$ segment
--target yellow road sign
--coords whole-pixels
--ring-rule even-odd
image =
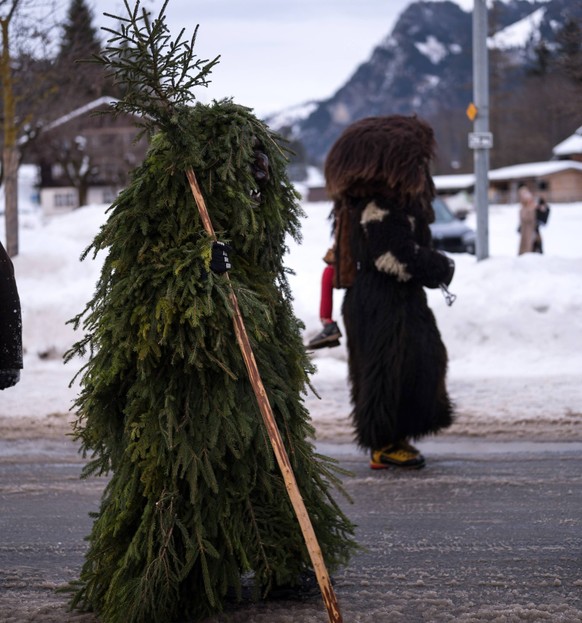
[[[472,101],[468,106],[466,110],[466,114],[468,118],[472,121],[474,121],[478,113],[478,109],[474,104]]]

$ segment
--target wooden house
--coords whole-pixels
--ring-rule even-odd
[[[39,194],[42,211],[47,215],[65,212],[87,204],[111,203],[117,195],[128,183],[130,173],[144,158],[149,144],[145,137],[136,142],[140,130],[136,125],[136,118],[130,115],[103,114],[116,100],[110,97],[101,97],[56,119],[42,128],[34,146],[34,159],[40,170]]]

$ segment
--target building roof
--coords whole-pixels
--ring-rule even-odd
[[[464,190],[474,185],[475,181],[475,174],[453,174],[451,175],[437,175],[432,177],[437,191],[441,191],[450,190],[455,191]]]
[[[498,181],[515,180],[531,178],[537,178],[550,175],[572,169],[582,172],[582,162],[567,160],[554,160],[550,161],[527,163],[509,166],[489,171],[488,181]],[[457,175],[437,175],[432,177],[437,191],[455,191],[465,190],[475,185],[475,174],[459,174]]]
[[[582,154],[582,125],[572,135],[561,142],[553,148],[552,153],[557,157],[566,156],[570,156],[573,154]]]
[[[98,108],[114,104],[120,100],[109,96],[102,96],[66,114],[47,124],[43,129],[44,131],[51,130],[64,124],[76,118],[84,115]]]
[[[492,181],[500,181],[524,178],[537,178],[553,174],[572,169],[582,172],[582,162],[567,160],[550,161],[527,163],[514,165],[500,168],[489,172],[489,179]]]

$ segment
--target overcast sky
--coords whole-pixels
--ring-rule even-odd
[[[399,16],[412,0],[170,0],[166,11],[167,23],[174,34],[184,27],[188,36],[199,23],[196,49],[198,57],[211,59],[220,55],[220,62],[212,71],[210,87],[199,89],[195,94],[198,100],[205,102],[232,96],[237,103],[251,107],[259,116],[310,100],[328,98],[351,76],[359,64],[367,60],[373,50],[392,30]],[[87,0],[93,10],[96,26],[116,27],[116,21],[103,16],[104,12],[127,15],[122,0]],[[141,6],[150,9],[157,17],[163,0],[142,0]],[[69,6],[69,0],[59,0],[65,9]],[[460,4],[472,5],[472,0],[460,0]],[[128,0],[132,8],[135,0]]]

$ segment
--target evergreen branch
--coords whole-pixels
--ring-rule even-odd
[[[184,38],[185,28],[173,39],[166,22],[165,10],[170,0],[165,0],[157,17],[153,21],[145,8],[140,9],[140,0],[136,1],[135,7],[131,9],[127,0],[123,0],[128,16],[121,16],[105,13],[107,17],[117,20],[119,26],[117,30],[107,27],[102,29],[111,35],[103,51],[93,56],[90,61],[104,66],[112,79],[124,89],[124,96],[112,106],[111,112],[117,115],[123,113],[136,114],[142,117],[142,124],[147,130],[156,125],[169,130],[175,123],[175,113],[177,108],[188,105],[195,99],[193,88],[200,86],[208,86],[211,70],[219,61],[219,55],[211,61],[199,58],[194,51],[198,29],[197,25],[189,40]]]
[[[251,522],[251,527],[256,539],[256,544],[258,547],[260,558],[261,558],[265,569],[269,577],[272,573],[272,572],[268,557],[265,550],[265,546],[262,539],[260,530],[254,509],[252,502],[248,495],[246,498],[246,504]]]

